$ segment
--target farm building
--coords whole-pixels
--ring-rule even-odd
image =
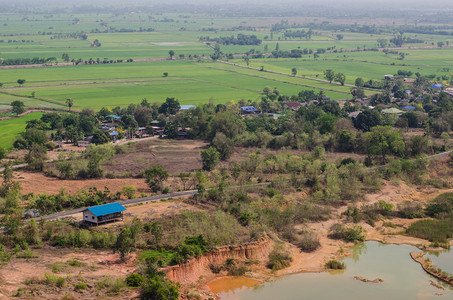
[[[111,222],[123,219],[123,212],[126,211],[126,208],[116,201],[115,203],[111,203],[87,208],[83,212],[83,223],[90,223],[98,225],[104,223]]]
[[[241,109],[241,113],[244,114],[257,114],[261,112],[253,106],[244,106],[239,109]]]
[[[301,107],[306,105],[306,103],[302,103],[295,101],[297,102],[285,102],[284,104],[285,108],[290,109],[294,111],[296,111]]]
[[[195,109],[196,107],[196,105],[180,105],[180,107],[179,111],[186,111],[191,109]]]

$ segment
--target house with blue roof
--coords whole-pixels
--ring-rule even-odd
[[[126,208],[118,202],[114,202],[116,203],[112,203],[91,207],[88,208],[83,211],[83,223],[94,224],[98,225],[104,223],[117,221],[121,219],[123,221],[123,212],[126,211]]]
[[[261,112],[256,108],[253,106],[244,106],[239,109],[241,109],[241,113],[244,114],[257,114]]]

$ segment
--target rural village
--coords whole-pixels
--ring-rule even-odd
[[[453,27],[450,9],[426,9],[418,2],[412,8],[397,2],[393,9],[336,4],[267,3],[272,10],[243,3],[230,4],[206,3],[147,4],[100,1],[79,3],[30,0],[6,1],[0,12],[0,204],[0,299],[250,299],[382,299],[406,299],[451,298],[453,294],[453,107]]]

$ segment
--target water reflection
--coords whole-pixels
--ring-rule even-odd
[[[346,270],[337,271],[328,273],[302,273],[283,277],[276,281],[263,284],[256,288],[249,288],[227,293],[222,292],[218,294],[222,300],[262,300],[331,299],[366,300],[419,299],[431,299],[435,298],[446,299],[453,299],[453,289],[445,285],[445,291],[431,284],[431,280],[438,285],[444,286],[443,284],[423,271],[420,265],[412,260],[408,254],[412,251],[420,251],[412,246],[383,245],[376,242],[366,242],[351,249],[352,256],[343,260],[347,267]],[[382,279],[383,283],[367,283],[354,279],[356,275],[369,280]],[[438,266],[443,269],[443,265]]]

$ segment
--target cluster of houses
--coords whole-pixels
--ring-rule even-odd
[[[120,116],[111,114],[105,117],[105,119],[101,124],[101,130],[107,133],[112,139],[114,141],[122,137],[118,128],[117,127],[118,122],[121,120]],[[149,135],[146,127],[139,127],[132,131],[124,131],[124,138],[140,138]],[[160,126],[160,122],[156,120],[150,121],[150,125],[153,130],[153,135],[163,136],[164,128]],[[92,142],[93,136],[87,136],[82,140],[77,142],[78,147],[85,147],[89,146]],[[196,105],[181,105],[179,111],[185,111],[196,108]],[[180,129],[178,133],[178,137],[185,137],[187,134],[187,130]]]

